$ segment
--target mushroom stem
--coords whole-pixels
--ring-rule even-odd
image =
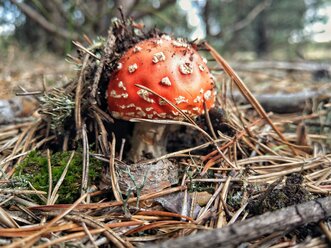
[[[133,132],[132,140],[131,145],[132,145],[131,150],[129,154],[129,159],[135,163],[150,156],[155,158],[164,155],[166,152],[166,138],[168,131],[168,125],[152,123],[144,122],[136,123]]]

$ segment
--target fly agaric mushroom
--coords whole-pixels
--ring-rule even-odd
[[[118,63],[118,70],[111,76],[107,92],[108,107],[113,117],[126,120],[133,118],[152,119],[173,119],[178,120],[182,118],[181,114],[172,106],[162,99],[144,89],[138,88],[136,84],[142,85],[150,89],[174,104],[186,114],[193,118],[204,113],[204,102],[208,110],[214,104],[215,96],[213,80],[205,61],[191,45],[181,40],[175,40],[165,35],[158,38],[151,38],[138,43],[123,54]],[[152,156],[157,157],[165,153],[165,125],[150,123],[138,123],[133,132],[131,153],[130,159],[136,162],[143,158],[143,154],[151,153]]]

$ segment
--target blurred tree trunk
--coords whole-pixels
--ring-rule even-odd
[[[263,12],[257,17],[256,21],[255,32],[255,41],[254,45],[255,51],[258,57],[263,57],[268,53],[269,43],[268,37],[267,34],[267,30],[266,17],[265,12]]]
[[[247,13],[248,5],[246,0],[238,0],[234,2],[236,11],[235,19],[232,25],[234,25],[242,20],[246,17]],[[228,39],[227,34],[225,29],[225,41],[229,44],[229,48],[231,52],[231,53],[235,53],[237,51],[238,45],[237,47],[237,42],[242,39],[242,32],[241,34],[240,30],[234,30],[229,34],[230,38],[230,40],[226,40]]]
[[[26,17],[25,21],[16,30],[15,34],[19,41],[24,44],[28,44],[33,48],[40,48],[44,46],[53,51],[59,53],[67,53],[71,48],[71,41],[77,39],[84,34],[88,35],[92,40],[99,35],[106,35],[108,29],[111,23],[113,17],[122,18],[121,11],[125,18],[133,14],[143,17],[152,13],[146,11],[147,8],[136,8],[140,4],[144,5],[150,9],[154,8],[147,1],[137,0],[99,0],[95,1],[85,0],[56,0],[46,1],[38,0],[30,1],[8,0],[19,8]],[[163,9],[175,3],[175,0],[161,1],[160,5]]]

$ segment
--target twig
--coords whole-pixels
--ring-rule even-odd
[[[76,210],[83,209],[100,209],[110,207],[118,206],[122,206],[123,205],[123,201],[115,201],[111,202],[105,202],[97,203],[81,204],[75,207]],[[139,196],[139,200],[141,201],[155,198],[174,193],[175,192],[182,191],[186,189],[188,187],[184,186],[180,186],[176,187],[170,188],[159,192],[151,193]],[[61,209],[62,209],[72,205],[69,204],[53,204],[55,205],[37,206],[32,206],[30,209],[40,210],[45,211]],[[132,197],[134,198],[130,198],[125,202],[128,204],[137,202],[138,198],[136,197]]]
[[[104,54],[101,59],[97,69],[93,80],[93,84],[91,88],[90,98],[90,102],[93,104],[95,104],[97,103],[96,99],[97,93],[98,88],[100,79],[104,68],[104,65],[108,62],[110,58],[113,53],[113,50],[115,46],[115,42],[116,38],[113,33],[112,31],[112,27],[108,30],[108,34],[107,41],[104,47]]]
[[[97,246],[93,237],[90,231],[87,227],[85,223],[83,222],[82,221],[82,225],[86,234],[87,234],[94,248],[95,248],[99,247]]]
[[[18,92],[14,95],[19,96],[25,96],[38,95],[42,95],[43,93],[43,91],[30,91],[28,92]]]
[[[45,191],[33,190],[16,189],[12,189],[0,188],[0,193],[9,194],[18,194],[16,195],[25,194],[42,194],[46,195],[47,193]]]
[[[218,218],[216,225],[216,228],[220,228],[226,225],[227,223],[225,214],[226,206],[226,200],[229,188],[230,183],[232,178],[233,177],[229,176],[224,184],[222,188],[222,190],[219,196],[218,213],[219,211]]]
[[[273,212],[269,212],[259,216],[218,229],[212,231],[200,233],[188,237],[167,241],[159,245],[149,246],[149,248],[185,248],[198,247],[202,248],[207,247],[235,247],[244,242],[247,242],[271,233],[291,229],[304,224],[315,222],[328,217],[331,215],[331,197],[326,197],[294,206],[289,207]]]

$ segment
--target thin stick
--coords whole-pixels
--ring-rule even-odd
[[[87,54],[84,59],[82,66],[77,83],[75,95],[75,119],[77,134],[77,139],[81,133],[82,124],[81,115],[81,103],[82,95],[83,83],[85,72],[85,70],[87,66],[89,58],[89,54]]]
[[[79,42],[73,41],[72,42],[73,44],[83,51],[87,53],[93,57],[97,60],[100,60],[100,58],[99,58],[94,54],[86,48],[81,44]]]
[[[237,247],[242,243],[250,241],[261,237],[262,236],[275,232],[288,230],[307,223],[316,222],[331,216],[331,196],[323,198],[297,205],[285,208],[272,212],[268,212],[262,215],[256,216],[244,221],[235,223],[222,228],[200,233],[187,237],[174,240],[170,240],[158,245],[149,246],[149,248],[175,248],[179,247],[184,248],[188,248],[197,247],[201,248],[214,247]]]
[[[218,212],[219,212],[217,221],[216,226],[216,228],[220,228],[226,225],[227,223],[225,213],[225,203],[229,188],[230,183],[232,178],[233,177],[229,176],[224,184],[222,188],[222,190],[219,196],[220,199],[218,208]]]
[[[83,221],[82,224],[85,234],[86,233],[90,240],[94,248],[95,248],[99,247],[97,246],[93,237],[90,231],[87,227],[85,223]]]

